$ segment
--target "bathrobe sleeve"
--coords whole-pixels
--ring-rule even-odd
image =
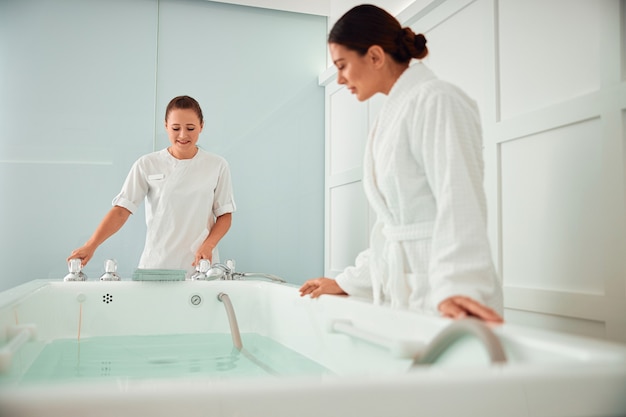
[[[354,266],[347,267],[346,269],[335,278],[338,284],[344,292],[352,296],[372,299],[372,283],[370,277],[370,266],[369,264],[371,249],[366,249],[358,254]]]
[[[422,132],[421,141],[416,141],[412,150],[414,154],[424,165],[426,175],[436,201],[437,211],[433,233],[429,269],[429,279],[432,290],[432,301],[435,308],[446,298],[456,295],[464,295],[486,304],[499,292],[499,281],[496,276],[487,235],[486,212],[486,200],[483,185],[482,135],[478,110],[474,102],[455,89],[445,87],[436,93],[428,96],[415,113],[413,131]]]

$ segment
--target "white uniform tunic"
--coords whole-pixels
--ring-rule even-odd
[[[236,211],[228,162],[224,158],[199,149],[196,155],[190,159],[180,160],[173,157],[167,150],[163,149],[143,156],[134,163],[119,194],[113,200],[113,205],[121,206],[134,213],[145,198],[147,232],[145,246],[138,267],[149,269],[182,269],[191,272],[196,251],[207,237],[218,216]],[[215,250],[213,256],[216,262],[219,253]]]
[[[459,295],[468,296],[502,313],[502,287],[493,265],[486,229],[486,202],[483,185],[482,133],[477,105],[458,88],[437,78],[425,65],[418,63],[408,68],[393,86],[370,133],[365,153],[363,182],[367,197],[378,218],[370,236],[370,247],[357,257],[356,264],[336,277],[337,282],[348,294],[373,297],[376,303],[390,303],[392,307],[405,308],[435,314],[439,303],[450,296]]]

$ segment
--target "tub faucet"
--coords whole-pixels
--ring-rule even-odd
[[[210,280],[216,278],[210,278],[207,274],[211,268],[211,264],[209,260],[205,259],[201,259],[196,267],[196,272],[191,275],[190,280]]]
[[[235,264],[234,260],[228,260],[224,263],[217,263],[212,265],[207,274],[209,279],[214,280],[214,279],[225,280],[232,280],[239,279],[241,275],[234,271]]]
[[[197,266],[197,272],[190,278],[193,280],[240,280],[246,277],[257,277],[269,279],[277,282],[286,283],[286,281],[281,278],[271,274],[260,273],[240,272],[235,272],[235,260],[230,259],[223,263],[210,264],[207,260],[208,265],[201,275]],[[201,263],[206,260],[200,260]]]
[[[68,282],[69,281],[86,281],[87,277],[82,271],[82,260],[78,258],[73,258],[68,261],[68,267],[69,273],[64,277],[64,281]]]
[[[105,273],[100,277],[100,281],[121,281],[121,277],[117,272],[117,262],[113,259],[109,259],[104,262]]]

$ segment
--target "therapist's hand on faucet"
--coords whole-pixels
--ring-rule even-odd
[[[453,296],[444,300],[439,304],[438,309],[442,316],[455,319],[460,319],[468,317],[473,317],[478,318],[487,322],[502,323],[503,321],[502,317],[492,309],[476,301],[469,297],[463,296]]]
[[[194,261],[192,265],[193,266],[197,266],[200,262],[201,259],[205,259],[212,263],[212,261],[213,247],[211,247],[205,243],[205,244],[201,245],[197,252],[196,252]]]
[[[117,206],[113,206],[105,216],[91,237],[82,247],[75,249],[67,259],[68,263],[70,259],[81,259],[83,267],[90,261],[99,245],[120,229],[125,223],[131,214],[129,210],[123,207]]]
[[[73,250],[71,254],[66,261],[68,262],[72,259],[81,259],[81,263],[83,267],[86,265],[93,256],[95,252],[95,248],[91,248],[93,247],[86,245],[82,247],[74,250]]]
[[[322,277],[321,278],[317,278],[306,281],[301,287],[299,291],[301,296],[309,294],[311,295],[311,298],[316,298],[324,294],[347,295],[347,294],[337,283],[334,279]]]

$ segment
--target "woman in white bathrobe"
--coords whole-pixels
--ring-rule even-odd
[[[148,269],[173,269],[186,270],[189,276],[201,259],[217,260],[217,244],[231,227],[232,214],[235,210],[229,166],[225,159],[198,148],[197,143],[204,124],[202,111],[197,101],[190,96],[179,96],[171,100],[165,111],[165,126],[170,142],[170,147],[143,156],[134,163],[119,194],[113,200],[113,205],[89,240],[81,247],[73,251],[67,259],[79,258],[85,266],[92,257],[99,245],[121,228],[133,212],[145,201],[147,231],[145,245],[138,267]]]
[[[422,59],[428,54],[425,37],[401,26],[393,16],[376,6],[362,5],[350,10],[335,24],[329,35],[329,50],[338,71],[338,84],[344,84],[361,102],[380,92],[388,96],[370,133],[365,153],[363,182],[367,197],[377,216],[370,240],[370,247],[358,255],[355,266],[349,267],[334,279],[320,278],[309,280],[301,287],[301,295],[344,294],[373,298],[377,303],[455,318],[473,316],[496,322],[502,321],[502,287],[492,261],[486,230],[486,205],[483,184],[482,136],[478,110],[475,102],[456,86],[440,80],[421,62],[409,65],[413,58]]]

